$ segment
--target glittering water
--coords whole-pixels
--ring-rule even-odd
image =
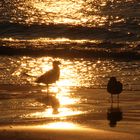
[[[139,15],[140,11],[140,0],[58,0],[2,0],[0,3],[0,75],[0,124],[43,123],[54,121],[60,125],[65,122],[64,127],[68,126],[68,121],[90,125],[93,123],[95,127],[107,129],[108,124],[105,120],[107,111],[110,106],[109,99],[109,95],[106,91],[106,86],[110,76],[116,76],[123,84],[124,91],[121,97],[121,106],[124,113],[124,119],[118,127],[118,131],[126,131],[134,133],[138,133],[138,129],[137,124],[139,120],[139,110],[140,106],[139,102],[140,80],[140,19]],[[46,99],[47,86],[35,84],[35,79],[46,71],[52,68],[52,60],[58,60],[62,63],[60,67],[61,71],[60,79],[57,83],[50,86],[51,102]],[[54,110],[53,101],[58,108],[58,112],[53,113]]]
[[[0,2],[0,9],[1,13],[0,18],[0,42],[1,46],[7,47],[26,48],[35,48],[58,49],[66,50],[68,49],[89,50],[93,49],[102,53],[103,51],[112,52],[130,52],[139,53],[140,23],[139,13],[140,11],[140,4],[139,0],[112,0],[114,1],[106,0],[67,0],[44,0],[14,0],[12,1],[8,0],[4,0]]]
[[[63,87],[75,87],[100,88],[106,88],[107,82],[109,78],[109,77],[114,76],[118,77],[118,80],[121,80],[124,84],[124,89],[127,90],[140,90],[139,86],[140,80],[140,65],[139,61],[125,62],[121,61],[123,62],[113,60],[85,59],[80,58],[70,59],[54,58],[57,60],[61,61],[62,65],[60,66],[61,70],[61,76],[59,81],[56,85]],[[8,57],[4,56],[6,57],[1,57],[0,72],[0,78],[1,76],[0,83],[3,84],[27,84],[34,85],[35,83],[35,79],[48,70],[51,69],[52,65],[52,61],[55,60],[51,57],[36,57],[38,58],[32,57],[17,57],[19,56],[12,57]]]

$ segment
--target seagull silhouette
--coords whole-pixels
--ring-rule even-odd
[[[111,95],[111,99],[113,104],[113,95],[117,95],[118,97],[118,104],[119,102],[119,95],[122,91],[123,90],[123,86],[121,82],[117,81],[116,77],[111,77],[107,85],[107,90]]]
[[[52,66],[54,67],[52,69],[44,73],[44,74],[37,78],[35,82],[38,83],[42,83],[47,85],[47,96],[49,92],[49,84],[56,83],[57,80],[58,82],[60,75],[60,70],[59,65],[62,64],[58,61],[53,61]]]

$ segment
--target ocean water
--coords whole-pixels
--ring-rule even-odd
[[[61,56],[61,54],[68,56],[74,57],[78,56],[95,57],[114,57],[120,58],[120,56],[126,58],[135,58],[139,59],[139,54],[140,48],[139,44],[140,38],[140,20],[139,16],[140,10],[140,4],[139,0],[78,0],[80,1],[72,0],[61,0],[57,1],[53,0],[14,0],[12,1],[8,0],[4,0],[0,2],[0,41],[1,47],[20,48],[32,49],[25,52],[32,55],[34,49],[40,50],[39,54],[44,54],[44,50],[46,53],[50,52],[52,56],[55,49],[55,55]],[[5,51],[1,50],[1,53],[7,53],[6,49]],[[86,55],[84,54],[86,49]]]
[[[0,109],[0,125],[31,124],[48,123],[56,122],[56,127],[62,126],[69,127],[68,123],[77,124],[82,124],[86,126],[98,128],[105,129],[109,129],[108,121],[106,116],[109,109],[111,108],[110,103],[110,96],[106,90],[107,82],[111,76],[116,76],[118,80],[123,83],[123,92],[120,99],[120,106],[116,106],[118,110],[123,112],[123,118],[114,130],[121,131],[125,131],[133,133],[139,133],[139,128],[140,106],[139,102],[140,96],[139,94],[140,90],[140,19],[139,15],[140,11],[140,0],[58,0],[2,0],[0,3]],[[50,86],[51,98],[48,104],[46,97],[46,89],[45,85],[39,85],[34,82],[36,78],[51,68],[53,60],[59,60],[62,64],[60,65],[61,73],[60,79],[57,83]],[[58,113],[53,114],[54,107],[51,101],[55,101],[56,107],[60,105]]]

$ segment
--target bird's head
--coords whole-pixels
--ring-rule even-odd
[[[113,77],[110,78],[110,81],[114,82],[118,81],[115,79],[117,78],[113,76]]]
[[[60,61],[53,61],[53,67],[55,67],[61,64]]]

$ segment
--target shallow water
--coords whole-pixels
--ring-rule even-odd
[[[140,65],[139,61],[130,61],[132,62],[122,61],[109,60],[91,59],[78,58],[68,59],[57,58],[47,57],[40,57],[12,56],[14,57],[1,56],[0,59],[1,59],[0,70],[0,78],[1,76],[0,83],[3,84],[29,84],[34,85],[35,83],[35,79],[46,71],[50,69],[51,69],[53,60],[58,60],[63,64],[60,66],[61,72],[61,77],[57,85],[61,87],[77,87],[82,88],[80,87],[95,88],[106,88],[107,82],[110,76],[115,76],[123,83],[125,91],[126,90],[140,90],[140,85],[139,87],[140,79]]]
[[[1,110],[0,123],[2,125],[6,124],[7,125],[23,124],[29,125],[34,124],[38,125],[42,124],[52,128],[59,127],[58,125],[62,124],[66,127],[73,127],[76,125],[82,125],[79,127],[86,127],[112,130],[133,133],[138,133],[139,119],[140,115],[139,108],[140,110],[139,97],[139,87],[140,76],[139,61],[128,62],[120,61],[109,60],[105,60],[79,59],[67,59],[47,57],[23,57],[19,56],[13,57],[8,57],[4,56],[6,57],[1,57],[1,62],[0,75],[1,79],[0,92],[1,95],[0,100],[0,106]],[[112,129],[109,125],[109,120],[107,120],[107,112],[111,107],[110,100],[110,96],[106,90],[106,86],[110,76],[116,76],[118,80],[122,82],[124,86],[124,90],[120,97],[120,104],[118,107],[116,102],[113,107],[119,109],[119,111],[123,112],[123,119],[119,121],[116,127]],[[47,90],[45,85],[39,85],[34,82],[36,78],[47,70],[51,69],[51,64],[54,59],[61,61],[61,74],[60,79],[57,83],[50,86],[50,96],[49,100],[46,96]],[[58,112],[53,111],[56,106],[58,108]],[[59,101],[60,107],[58,104]]]

